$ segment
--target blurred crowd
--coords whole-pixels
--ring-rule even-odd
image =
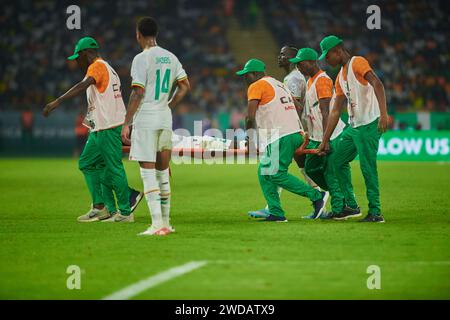
[[[6,5],[0,13],[1,36],[0,110],[11,109],[30,109],[39,110],[49,101],[65,91],[73,84],[82,79],[83,73],[77,69],[76,64],[65,59],[73,53],[75,43],[80,38],[89,34],[99,42],[101,55],[116,69],[122,81],[123,95],[126,103],[129,95],[131,78],[129,74],[132,60],[141,50],[135,39],[135,24],[138,17],[148,15],[156,18],[160,28],[160,33],[157,41],[159,45],[172,51],[180,60],[188,74],[192,89],[186,100],[176,109],[176,114],[201,112],[208,115],[220,111],[230,111],[237,106],[241,107],[245,100],[242,82],[233,74],[237,69],[227,43],[225,29],[224,3],[219,1],[197,0],[193,1],[173,0],[148,1],[144,0],[122,1],[111,1],[103,0],[75,2],[81,9],[81,30],[67,30],[66,25],[66,8],[74,2],[64,1],[39,1],[23,0],[11,5]],[[66,103],[65,108],[85,108],[85,96],[72,103]]]
[[[237,66],[230,51],[226,36],[227,16],[234,14],[242,21],[244,29],[254,27],[260,12],[280,45],[311,46],[317,49],[320,39],[327,34],[340,35],[352,52],[366,56],[385,84],[390,111],[449,111],[450,99],[450,77],[448,39],[449,32],[448,13],[444,9],[445,1],[413,1],[404,3],[392,0],[376,2],[381,6],[381,30],[367,30],[366,25],[366,8],[370,3],[366,1],[292,0],[249,0],[233,1],[184,0],[82,1],[39,1],[23,0],[2,6],[0,14],[1,37],[0,42],[0,109],[29,109],[38,110],[84,76],[66,57],[72,54],[76,40],[88,34],[97,39],[101,47],[101,53],[118,72],[122,80],[123,97],[128,100],[130,79],[129,72],[133,57],[141,51],[135,40],[135,23],[138,16],[149,15],[155,17],[160,25],[159,45],[169,49],[178,56],[189,76],[193,91],[176,110],[175,115],[200,112],[210,118],[219,112],[228,112],[234,120],[245,105],[245,92],[241,80],[234,75]],[[81,30],[67,30],[66,25],[66,7],[74,3],[81,7]],[[83,97],[64,107],[85,109],[85,102]],[[337,70],[327,70],[332,74]]]
[[[263,0],[258,2],[263,10],[266,20],[280,45],[288,43],[298,47],[309,46],[319,50],[319,43],[324,35],[333,34],[340,36],[352,54],[365,56],[385,85],[390,111],[450,111],[450,62],[449,40],[450,30],[448,1],[438,0],[397,1],[393,0],[369,1],[359,1],[305,0],[300,2],[293,0],[283,0],[275,1]],[[366,11],[370,4],[377,4],[381,10],[381,30],[370,30],[365,26],[369,15]],[[328,69],[329,74],[335,75],[337,71]]]

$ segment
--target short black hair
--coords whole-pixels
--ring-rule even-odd
[[[141,17],[137,22],[137,30],[145,37],[156,37],[158,33],[158,26],[155,19],[151,17]]]

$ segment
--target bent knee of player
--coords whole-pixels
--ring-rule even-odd
[[[78,169],[83,172],[87,170],[91,167],[88,162],[84,161],[81,158],[78,162]]]
[[[272,175],[271,174],[271,178],[273,182],[278,184],[286,180],[288,176],[288,175],[287,171],[283,170],[278,170],[277,172]]]
[[[307,166],[304,167],[304,173],[305,171],[306,175],[311,176],[309,175],[314,175],[314,173],[318,170],[316,170],[311,167]]]

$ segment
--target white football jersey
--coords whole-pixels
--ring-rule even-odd
[[[302,106],[305,106],[305,100],[307,87],[307,83],[305,78],[303,74],[295,67],[289,74],[284,77],[283,83],[289,90],[294,98],[298,100]],[[304,110],[300,116],[303,122],[306,123],[307,119]],[[301,124],[303,129],[309,132],[309,128],[303,128],[303,124]]]
[[[174,54],[169,51],[158,46],[146,49],[134,57],[131,69],[132,86],[139,86],[145,89],[145,95],[139,108],[134,117],[133,126],[141,128],[149,128],[157,130],[162,129],[172,129],[172,115],[168,103],[173,86],[176,82],[187,78],[186,73],[178,59]]]
[[[291,93],[295,98],[300,100],[300,101],[304,106],[304,101],[306,90],[306,80],[303,74],[296,68],[295,68],[287,75],[286,75],[283,81],[284,85],[288,88]]]

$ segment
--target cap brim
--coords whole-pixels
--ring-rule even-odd
[[[318,59],[318,60],[322,60],[325,59],[326,56],[329,50],[324,50],[326,51],[323,51],[319,58]]]
[[[303,61],[299,58],[295,57],[291,59],[289,59],[289,62],[293,63],[297,63]]]
[[[318,60],[323,60],[326,56],[329,51],[339,45],[343,43],[343,40],[341,39],[339,39],[337,43],[332,46],[332,47],[327,50],[323,51],[321,55]]]
[[[240,76],[245,74],[248,73],[248,70],[243,69],[243,70],[238,71],[237,70],[236,75],[239,75]]]
[[[70,60],[74,60],[78,58],[80,56],[78,55],[80,54],[76,53],[71,56],[66,59]]]

